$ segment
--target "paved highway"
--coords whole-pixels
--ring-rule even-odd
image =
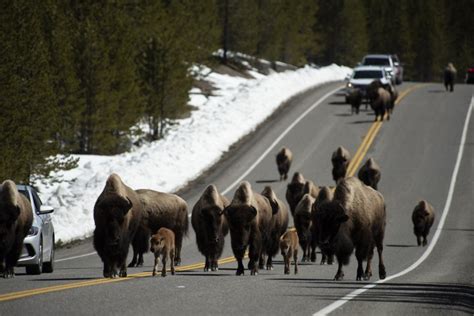
[[[332,281],[338,267],[311,263],[301,264],[299,274],[284,275],[281,255],[277,256],[274,271],[260,271],[259,276],[235,276],[235,266],[228,236],[219,272],[202,273],[203,257],[198,253],[192,228],[182,248],[183,264],[175,276],[151,278],[152,256],[145,256],[145,267],[129,269],[130,278],[109,280],[101,278],[102,264],[89,241],[57,250],[55,273],[28,277],[20,267],[14,279],[0,281],[0,315],[24,315],[28,313],[140,315],[144,314],[181,315],[235,314],[274,315],[294,314],[309,315],[317,313],[381,315],[386,314],[474,314],[474,219],[474,114],[467,119],[474,91],[473,85],[456,85],[454,93],[445,93],[441,84],[424,84],[406,83],[400,87],[402,97],[390,121],[374,124],[372,112],[362,110],[360,115],[351,116],[349,106],[342,103],[343,97],[336,93],[341,83],[333,83],[310,91],[292,99],[252,134],[230,150],[218,164],[180,193],[192,206],[207,185],[212,182],[231,199],[236,184],[242,179],[248,180],[256,191],[260,191],[269,184],[283,200],[287,182],[279,182],[274,156],[282,145],[288,146],[295,154],[291,172],[299,171],[319,185],[332,185],[330,155],[340,145],[346,147],[354,158],[352,173],[369,157],[374,157],[381,167],[382,176],[379,188],[386,200],[388,214],[384,254],[388,277],[383,283],[378,283],[377,267],[370,282],[356,282],[356,261],[354,257],[345,269],[345,281]],[[436,218],[427,247],[417,247],[411,224],[411,211],[421,198],[428,200],[435,208]]]

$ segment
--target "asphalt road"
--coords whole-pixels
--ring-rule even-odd
[[[383,170],[379,189],[386,199],[388,214],[384,254],[388,277],[408,269],[403,275],[380,284],[358,295],[353,295],[350,301],[340,301],[343,297],[364,286],[372,287],[378,279],[377,267],[371,282],[356,282],[355,257],[345,269],[345,281],[332,281],[338,267],[308,263],[301,264],[299,274],[284,275],[281,256],[277,256],[274,271],[260,271],[259,276],[235,276],[236,264],[233,259],[228,236],[223,257],[227,258],[219,271],[204,273],[201,266],[192,264],[202,263],[203,257],[198,253],[192,228],[184,244],[182,253],[184,270],[165,278],[151,277],[152,257],[147,255],[144,267],[129,269],[129,279],[102,280],[102,264],[89,241],[57,251],[55,273],[28,277],[20,267],[14,279],[0,280],[0,315],[51,314],[195,315],[252,314],[256,315],[313,314],[322,310],[343,315],[362,314],[367,315],[474,314],[474,219],[474,114],[466,127],[465,143],[460,143],[474,90],[474,86],[457,85],[453,94],[444,92],[441,84],[421,85],[406,82],[399,90],[408,92],[398,105],[390,121],[373,125],[373,113],[363,110],[359,116],[351,116],[349,106],[342,103],[343,96],[329,93],[341,85],[336,83],[323,86],[296,97],[229,152],[218,164],[180,193],[192,206],[207,185],[213,182],[231,198],[235,188],[230,186],[243,175],[257,192],[269,184],[283,200],[287,182],[279,182],[274,156],[282,145],[288,146],[295,154],[291,172],[299,171],[319,185],[332,185],[330,155],[341,144],[354,155],[362,144],[367,146],[360,151],[362,164],[369,157],[374,157]],[[437,216],[430,237],[430,245],[438,229],[439,238],[427,258],[422,257],[429,247],[417,247],[411,224],[411,213],[418,200],[426,199],[434,206]],[[450,193],[451,180],[457,168],[457,177]],[[455,169],[461,144],[463,149],[459,164]],[[444,208],[448,212],[445,221],[440,221]],[[445,207],[447,199],[452,201],[449,208]],[[409,268],[418,260],[419,265],[413,269]],[[313,105],[328,93],[327,98]],[[300,116],[312,106],[305,116]],[[288,129],[295,121],[299,122]]]

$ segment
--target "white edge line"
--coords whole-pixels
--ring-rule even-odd
[[[281,140],[285,136],[310,112],[320,105],[323,101],[336,92],[340,90],[344,86],[339,86],[339,87],[327,93],[309,108],[305,111],[290,125],[283,131],[281,135],[274,140],[274,141],[248,169],[236,180],[221,193],[226,194],[234,187],[246,177],[268,154]]]
[[[404,275],[415,269],[428,257],[436,245],[439,238],[449,211],[456,182],[457,177],[461,162],[467,135],[467,131],[472,110],[474,106],[474,96],[473,96],[466,116],[457,157],[450,184],[448,194],[443,212],[431,242],[421,257],[409,267],[398,273],[390,276],[383,280],[379,280],[375,282],[368,284],[363,287],[353,291],[345,296],[313,314],[313,316],[317,316],[326,315],[332,312],[354,298],[379,284],[381,284]]]
[[[309,108],[305,111],[289,126],[285,130],[262,154],[248,169],[244,174],[243,174],[234,182],[221,193],[226,194],[235,186],[241,181],[260,163],[285,135],[289,133],[294,127],[297,124],[310,112],[319,105],[326,99],[331,95],[340,90],[344,86],[339,86],[339,87],[327,93]],[[83,257],[90,256],[96,254],[96,252],[92,252],[86,254],[60,259],[55,260],[55,262],[59,262],[64,261],[76,259]],[[191,216],[191,214],[188,214],[189,219]]]

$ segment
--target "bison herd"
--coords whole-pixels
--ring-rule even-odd
[[[352,159],[346,148],[338,147],[331,156],[332,174],[336,187],[318,186],[296,171],[286,189],[286,205],[276,194],[270,186],[266,186],[262,192],[255,192],[250,183],[246,181],[241,182],[230,201],[212,184],[207,187],[192,209],[191,222],[196,235],[197,248],[205,258],[204,271],[217,271],[218,260],[222,254],[226,235],[230,233],[231,247],[237,263],[236,275],[243,275],[245,270],[243,260],[247,254],[249,261],[247,267],[251,275],[257,275],[260,269],[273,270],[273,257],[280,251],[284,261],[284,274],[290,273],[290,262],[293,257],[294,273],[298,273],[298,246],[302,249],[302,261],[316,262],[316,247],[321,251],[321,264],[333,264],[337,258],[338,268],[334,280],[342,280],[344,276],[343,266],[348,264],[353,251],[357,260],[356,280],[368,280],[372,275],[372,258],[377,248],[379,279],[385,279],[386,273],[383,257],[383,245],[387,213],[384,198],[376,188],[382,174],[379,166],[372,157],[361,167],[357,177],[347,177],[347,171]],[[133,258],[128,267],[143,266],[143,253],[151,251],[155,258],[153,276],[157,274],[159,258],[163,265],[161,275],[166,277],[166,262],[170,263],[171,274],[175,274],[175,266],[180,265],[182,242],[188,231],[189,221],[187,203],[177,195],[145,189],[135,190],[127,186],[117,174],[111,174],[95,204],[93,213],[95,225],[93,244],[103,263],[103,276],[107,278],[127,277],[127,257],[130,245],[133,250]],[[30,201],[20,193],[12,181],[6,180],[0,185],[0,272],[4,278],[14,277],[14,269],[22,249],[23,242],[32,224],[32,210]],[[429,231],[434,221],[434,208],[423,199],[416,206],[411,217],[418,245],[426,245]],[[285,180],[291,167],[293,156],[289,148],[282,148],[275,157],[281,181]],[[288,228],[290,214],[295,226]]]

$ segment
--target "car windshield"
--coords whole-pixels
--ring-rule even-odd
[[[387,58],[365,58],[363,64],[364,65],[370,65],[383,66],[390,65],[389,59]]]
[[[353,78],[354,79],[376,79],[383,78],[383,75],[382,71],[376,70],[361,70],[359,71],[355,71]]]
[[[26,197],[27,197],[28,201],[30,199],[29,195],[26,190],[18,189],[18,192],[22,194]]]

